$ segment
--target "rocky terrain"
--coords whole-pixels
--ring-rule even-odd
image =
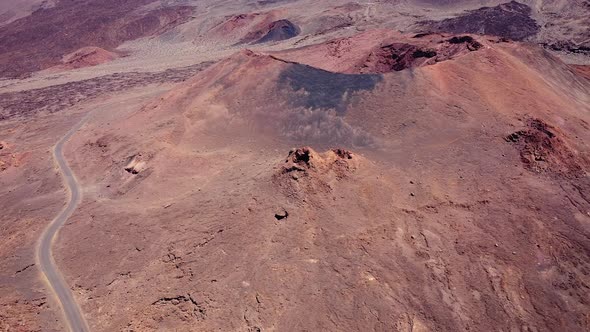
[[[151,1],[26,1],[0,7],[0,235],[0,331],[65,331],[70,326],[61,301],[39,268],[37,243],[43,231],[71,199],[54,151],[55,144],[74,128],[62,151],[83,196],[53,242],[53,257],[90,331],[584,331],[590,330],[590,114],[589,1],[393,0],[369,3],[344,1]]]
[[[448,18],[437,22],[425,22],[429,29],[437,31],[441,31],[457,33],[476,33],[499,36],[514,40],[523,40],[538,33],[540,27],[537,23],[531,16],[532,9],[525,4],[514,1],[493,7],[483,7],[452,18]]]
[[[30,15],[5,26],[0,32],[0,77],[19,77],[58,64],[61,57],[85,46],[100,47],[110,49],[118,46],[125,41],[158,33],[182,23],[191,15],[192,7],[180,6],[164,7],[152,10],[141,10],[141,6],[149,4],[152,0],[137,0],[121,2],[113,0],[99,1],[90,0],[82,1],[59,0],[54,7],[35,11]]]

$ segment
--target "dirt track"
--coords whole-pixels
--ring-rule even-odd
[[[66,206],[52,222],[48,226],[41,236],[36,251],[37,260],[39,267],[51,290],[58,300],[65,315],[67,325],[71,331],[81,332],[89,330],[79,307],[72,295],[70,288],[64,280],[61,273],[55,263],[52,253],[52,244],[59,230],[72,214],[75,210],[81,200],[81,189],[72,171],[63,157],[63,146],[70,138],[88,119],[88,114],[60,139],[54,148],[54,158],[66,183],[70,193],[70,198]]]

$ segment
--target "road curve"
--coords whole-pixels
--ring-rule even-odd
[[[68,131],[57,143],[54,147],[53,152],[54,158],[57,163],[68,188],[70,195],[67,205],[47,227],[42,234],[37,245],[36,252],[36,260],[43,276],[45,278],[50,290],[56,297],[62,309],[66,324],[71,332],[87,332],[89,329],[78,305],[73,297],[72,293],[55,263],[52,253],[52,244],[60,228],[72,214],[78,205],[81,199],[81,189],[72,171],[63,157],[63,146],[78,129],[85,123],[89,116],[88,114],[77,124]]]

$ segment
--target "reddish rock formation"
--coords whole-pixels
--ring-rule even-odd
[[[286,19],[283,19],[271,22],[247,34],[241,41],[255,44],[275,41],[279,41],[289,39],[299,35],[300,31],[300,28],[288,20]]]
[[[81,68],[94,66],[112,61],[120,57],[117,53],[108,51],[99,47],[88,46],[66,55],[62,59],[62,64],[51,68],[57,70],[65,70]]]
[[[528,119],[526,122],[526,129],[520,130],[506,137],[506,141],[514,143],[519,151],[522,161],[527,168],[536,172],[541,172],[550,171],[568,176],[579,177],[590,171],[590,161],[579,155],[579,152],[572,150],[562,138],[563,134],[554,127],[549,125],[540,119]]]
[[[288,60],[300,62],[331,71],[347,73],[385,73],[434,64],[459,57],[481,49],[483,45],[470,35],[420,34],[412,37],[386,30],[362,32],[351,37],[342,38],[316,45],[309,46],[287,52],[278,52],[277,57]]]

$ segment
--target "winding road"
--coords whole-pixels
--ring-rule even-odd
[[[53,150],[54,158],[57,163],[69,190],[70,194],[70,198],[67,205],[51,223],[47,227],[41,236],[36,249],[36,258],[42,274],[45,278],[48,284],[49,288],[54,294],[59,302],[64,314],[66,323],[70,331],[75,332],[87,332],[89,329],[78,305],[75,300],[69,287],[66,283],[53,258],[52,251],[52,244],[59,230],[77,207],[81,199],[81,189],[72,171],[63,157],[63,146],[71,137],[87,120],[90,115],[86,115],[80,122],[73,127],[58,141]]]

